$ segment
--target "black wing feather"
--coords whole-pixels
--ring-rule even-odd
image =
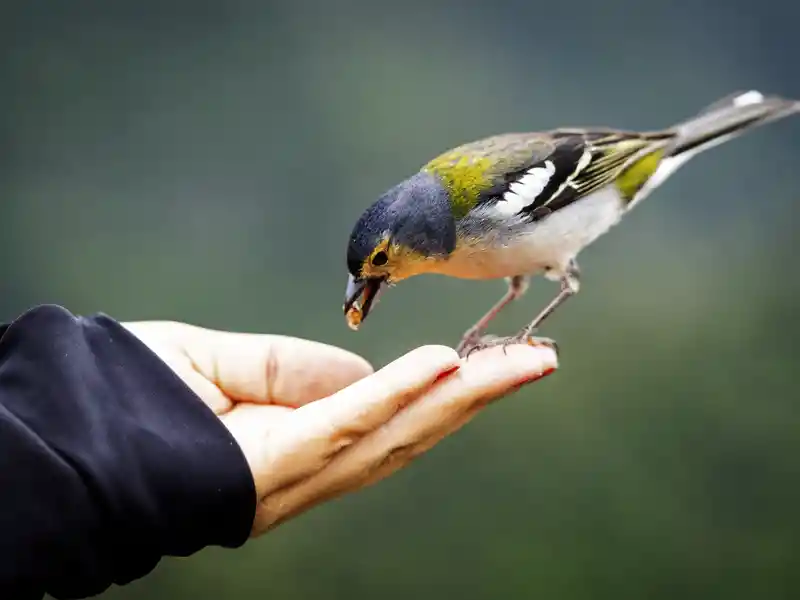
[[[551,161],[555,167],[555,173],[538,197],[521,211],[531,221],[541,220],[553,212],[565,207],[606,185],[614,179],[629,160],[646,148],[666,142],[675,136],[672,132],[639,133],[604,129],[583,130],[561,129],[549,133],[557,143],[550,156],[541,162]]]

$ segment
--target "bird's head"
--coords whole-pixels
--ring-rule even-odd
[[[384,288],[406,278],[434,270],[438,261],[446,260],[456,245],[456,228],[448,193],[437,177],[429,172],[420,172],[388,191],[365,211],[358,220],[351,234],[347,250],[347,264],[349,275],[345,296],[344,311],[349,326],[355,330],[367,316]]]

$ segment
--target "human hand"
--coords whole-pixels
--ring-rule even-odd
[[[463,360],[450,348],[442,346],[419,347],[372,374],[372,367],[359,356],[332,346],[291,337],[213,331],[177,322],[139,322],[123,324],[166,362],[191,389],[215,412],[242,448],[254,478],[258,501],[252,535],[258,535],[326,500],[373,484],[399,469],[471,420],[484,406],[525,384],[547,375],[557,367],[557,357],[550,348],[519,345],[480,351]]]

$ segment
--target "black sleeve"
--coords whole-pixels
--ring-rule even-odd
[[[153,352],[114,320],[104,315],[82,319],[57,306],[40,306],[0,329],[0,599],[39,599],[46,593],[61,599],[94,596],[112,584],[123,584],[149,573],[163,556],[186,556],[210,545],[236,548],[246,541],[253,522],[256,502],[254,483],[241,449],[216,417]]]

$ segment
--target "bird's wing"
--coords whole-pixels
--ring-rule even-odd
[[[514,133],[495,136],[460,146],[437,157],[422,168],[439,176],[450,193],[454,214],[460,218],[473,208],[483,205],[495,207],[504,214],[524,216],[532,220],[537,220],[614,181],[627,169],[632,172],[630,186],[637,189],[656,170],[658,160],[648,162],[644,171],[631,169],[631,164],[652,155],[667,144],[675,135],[669,131],[646,133],[594,128],[590,129],[562,129],[538,133]]]
[[[462,217],[478,205],[500,196],[508,189],[509,185],[531,168],[553,155],[557,145],[556,141],[545,134],[507,133],[479,140],[456,147],[438,156],[423,166],[423,170],[437,175],[449,192],[454,215],[458,218]]]

